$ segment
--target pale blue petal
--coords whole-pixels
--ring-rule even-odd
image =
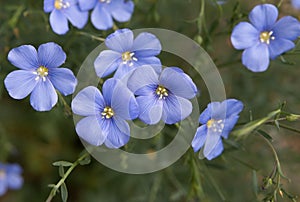
[[[272,30],[273,30],[275,39],[280,38],[288,39],[289,40],[293,40],[297,39],[300,35],[300,23],[296,18],[289,16],[284,16],[286,17],[282,17],[274,26]]]
[[[136,68],[135,65],[130,66],[129,64],[125,64],[122,62],[120,62],[118,67],[113,77],[113,78],[118,79],[122,79],[129,73],[134,69]]]
[[[71,103],[72,111],[76,114],[83,116],[90,116],[100,114],[106,106],[102,95],[98,89],[96,87],[92,86],[88,86],[79,92],[74,98]]]
[[[105,77],[109,75],[113,72],[115,71],[122,61],[121,60],[121,54],[117,52],[110,50],[103,50],[96,59],[94,63],[94,66],[97,76],[101,78]]]
[[[239,116],[238,115],[234,115],[224,120],[225,122],[224,121],[224,126],[221,136],[225,138],[226,139],[227,139],[229,134],[232,130],[237,122],[239,118]]]
[[[137,100],[139,107],[140,114],[139,117],[144,123],[149,124],[155,124],[159,122],[161,120],[163,108],[163,102],[162,100],[158,100],[155,95],[150,95],[148,96],[141,96],[137,97]]]
[[[8,59],[10,62],[12,64],[17,67],[21,69],[28,70],[34,70],[39,67],[39,65],[37,53],[36,49],[33,46],[29,45],[23,45],[21,46],[20,46],[11,50],[8,54]]]
[[[172,68],[165,68],[162,72],[160,78],[159,77],[160,84],[166,88],[175,95],[178,96],[189,99],[193,98],[196,94],[198,92],[194,90],[196,89],[195,85],[190,77],[184,73]]]
[[[97,146],[103,144],[106,139],[108,134],[109,122],[107,120],[95,115],[96,116],[89,116],[82,119],[76,124],[76,131],[79,137],[80,137],[87,142],[92,145]]]
[[[94,8],[96,4],[97,0],[78,0],[78,3],[81,10],[84,11],[90,10]]]
[[[10,96],[15,99],[22,99],[29,95],[32,91],[36,85],[38,81],[36,80],[35,79],[37,75],[34,75],[33,72],[24,70],[16,70],[7,75],[7,76],[4,81],[5,85],[6,88]]]
[[[208,105],[206,109],[201,113],[199,119],[199,123],[204,124],[208,123],[206,122],[209,121],[211,119],[212,111],[211,113],[211,108],[209,106],[211,105]]]
[[[30,101],[31,105],[35,110],[40,111],[47,111],[51,110],[53,106],[57,103],[58,97],[56,92],[52,84],[49,79],[47,79],[44,81],[41,79],[39,79],[39,81],[33,90],[30,97]]]
[[[206,140],[207,134],[207,129],[206,125],[201,125],[203,126],[198,127],[195,135],[193,139],[191,144],[193,148],[194,152],[196,152],[200,150],[203,146]]]
[[[160,53],[162,48],[159,39],[154,35],[150,33],[144,32],[142,33],[140,33],[134,40],[133,44],[132,51],[134,51],[137,58],[142,57],[156,56],[157,55]]]
[[[39,65],[48,68],[54,68],[58,67],[64,63],[66,59],[66,55],[62,48],[60,46],[55,43],[51,42],[47,43],[46,43],[39,46],[38,51],[38,55]]]
[[[126,29],[120,29],[111,34],[106,38],[105,43],[108,48],[115,51],[122,53],[126,52],[131,50],[133,43],[133,37],[134,39],[133,33],[131,30],[124,28]]]
[[[117,86],[118,80],[113,78],[106,80],[103,85],[102,88],[103,97],[107,106],[111,106],[112,102],[113,93],[116,86]]]
[[[105,141],[105,145],[109,148],[119,148],[123,146],[129,141],[130,137],[130,129],[128,123],[124,120],[120,118],[116,117],[114,117],[110,124],[109,131],[109,133],[106,140]]]
[[[249,23],[247,22],[242,22],[235,26],[231,35],[231,40],[233,47],[239,50],[248,48],[258,43],[259,43],[259,38],[260,32]]]
[[[230,117],[231,116],[239,114],[243,109],[243,107],[244,107],[242,102],[238,100],[234,99],[226,99],[228,100],[224,100],[221,104],[222,105],[221,107],[225,109],[226,109],[226,118]]]
[[[49,71],[49,76],[48,76],[52,83],[55,88],[56,89],[65,96],[74,93],[76,85],[77,85],[77,80],[73,73],[70,69],[64,68],[54,68]]]
[[[294,48],[295,46],[295,45],[292,41],[282,38],[278,38],[276,39],[271,41],[271,43],[269,45],[269,50],[270,58],[273,59],[274,59],[283,53],[284,53]]]
[[[91,17],[91,21],[95,28],[99,29],[100,30],[107,30],[113,27],[113,22],[111,14],[105,9],[104,8],[101,4],[102,3],[97,3],[97,4],[93,11],[92,12]],[[113,48],[112,50],[114,50]]]
[[[115,20],[119,22],[124,22],[129,21],[132,15],[134,8],[134,3],[130,0],[131,1],[117,0],[113,0],[108,7],[109,10]]]
[[[138,90],[143,87],[148,86],[158,85],[158,75],[151,66],[142,66],[144,67],[137,68],[132,74],[128,80],[128,84],[127,84],[130,90],[135,93]]]
[[[21,188],[23,184],[23,180],[22,176],[18,173],[10,173],[7,177],[7,184],[10,189],[19,189]]]
[[[221,136],[217,133],[215,133],[210,130],[208,130],[207,136],[204,147],[204,155],[207,159],[211,160],[212,158],[215,154],[215,148],[219,146],[221,140]]]
[[[262,44],[257,44],[257,45],[247,49],[245,49],[242,55],[242,63],[250,70],[254,72],[261,72],[266,71],[269,65],[269,54],[268,45],[264,43],[260,43]]]
[[[75,6],[71,6],[68,8],[63,10],[65,15],[67,18],[71,23],[71,24],[79,29],[82,29],[86,24],[88,20],[88,11],[81,11],[77,5],[73,5]]]
[[[146,86],[145,86],[141,88],[136,91],[135,90],[135,95],[140,96],[142,96],[153,95],[153,94],[156,90],[158,86],[155,84],[151,84]]]
[[[6,179],[0,179],[0,196],[4,195],[6,193],[7,189],[7,183]]]
[[[162,67],[161,62],[159,58],[152,56],[154,57],[141,57],[137,58],[138,60],[139,61],[135,61],[134,64],[135,67],[140,67],[145,65],[149,65],[154,69],[157,74],[160,74],[162,70]]]
[[[60,10],[55,9],[51,12],[50,17],[50,23],[52,30],[57,34],[61,34],[59,35],[65,34],[67,33],[69,29],[68,22],[67,18],[64,16]]]
[[[294,8],[298,9],[299,11],[300,7],[300,0],[291,0],[291,2]]]
[[[253,8],[249,15],[249,18],[251,22],[260,32],[265,31],[271,31],[270,29],[272,28],[276,21],[278,17],[278,10],[274,5],[270,4],[260,4],[262,5],[258,5]]]
[[[224,149],[221,138],[220,138],[216,146],[212,149],[210,153],[205,156],[208,160],[211,160],[215,158],[220,155],[223,151]]]
[[[44,0],[44,11],[47,13],[51,12],[54,8],[55,10],[54,5],[55,0]]]

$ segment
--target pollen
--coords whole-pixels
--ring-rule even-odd
[[[103,118],[108,119],[109,119],[113,117],[114,116],[114,112],[112,108],[107,106],[107,107],[104,108],[104,109],[101,113],[102,118],[105,119]]]
[[[159,85],[156,90],[155,92],[156,94],[159,98],[160,99],[165,99],[169,94],[168,95],[168,90],[164,87],[160,85]]]
[[[263,43],[265,43],[269,45],[270,44],[270,40],[274,40],[275,38],[273,35],[273,31],[263,31],[265,32],[261,32],[260,35],[260,41]]]
[[[44,80],[42,81],[46,81],[46,77],[48,76],[48,68],[47,68],[44,66],[39,66],[41,67],[37,68],[35,72],[33,73],[37,75],[37,78],[36,76],[35,80],[39,80],[41,78]]]
[[[128,62],[129,66],[132,66],[133,65],[133,61],[137,61],[137,59],[138,58],[134,57],[134,53],[132,52],[127,51],[123,53],[122,54],[122,59],[124,64],[127,64]]]
[[[54,7],[58,10],[65,8],[66,8],[70,7],[70,3],[64,0],[55,0],[54,3]]]
[[[224,127],[224,122],[225,121],[221,120],[210,119],[206,124],[208,129],[212,130],[214,132],[222,132]]]

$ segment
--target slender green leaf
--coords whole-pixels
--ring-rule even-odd
[[[61,197],[63,202],[67,202],[68,194],[67,188],[65,183],[64,182],[61,186],[61,190],[60,188],[61,192]]]
[[[71,162],[65,161],[58,161],[51,164],[54,166],[58,166],[69,167],[73,165]]]

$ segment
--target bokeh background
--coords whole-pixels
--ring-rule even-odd
[[[75,132],[72,117],[65,115],[64,107],[60,102],[51,112],[37,112],[32,109],[27,98],[23,100],[14,100],[10,98],[3,84],[4,77],[16,68],[7,61],[7,52],[15,47],[26,44],[31,44],[37,47],[41,44],[52,41],[62,46],[67,55],[67,60],[63,66],[71,69],[76,74],[87,55],[101,43],[90,36],[105,37],[114,30],[98,31],[89,23],[82,31],[72,27],[66,35],[59,36],[52,32],[48,21],[49,15],[43,12],[43,1],[29,0],[0,0],[0,162],[18,162],[23,168],[24,185],[21,190],[7,192],[0,200],[4,202],[25,201],[45,201],[50,191],[47,185],[55,183],[60,179],[57,167],[52,166],[52,162],[60,160],[75,161],[84,148]],[[263,177],[269,175],[274,165],[272,153],[263,140],[258,135],[251,135],[238,143],[238,148],[231,147],[220,157],[212,161],[201,160],[202,169],[196,172],[191,150],[171,167],[155,173],[140,175],[132,175],[115,172],[92,159],[89,165],[77,167],[66,181],[69,193],[69,201],[75,202],[88,201],[92,202],[101,201],[107,202],[124,201],[128,202],[143,201],[197,201],[212,202],[225,200],[230,202],[249,201],[261,201],[264,193],[260,188]],[[126,27],[133,29],[150,27],[174,30],[196,40],[209,54],[219,69],[223,79],[228,97],[243,100],[245,107],[239,122],[248,122],[252,116],[254,119],[262,117],[278,107],[282,102],[286,102],[285,110],[300,114],[300,53],[296,51],[284,55],[285,60],[292,64],[283,63],[280,59],[273,60],[268,70],[263,73],[252,73],[240,64],[241,51],[235,51],[230,42],[230,34],[234,25],[241,20],[247,20],[247,14],[254,6],[263,2],[276,3],[280,1],[230,0],[220,7],[208,0],[205,6],[205,27],[201,26],[199,18],[201,0],[135,0],[135,10],[130,22],[117,24],[119,28]],[[269,125],[262,128],[273,137],[273,143],[279,155],[284,173],[290,178],[291,182],[283,180],[284,187],[291,193],[300,195],[300,134]],[[166,66],[178,66],[191,75],[201,91],[201,95],[198,99],[202,111],[209,102],[209,95],[203,82],[184,61],[162,52],[159,56]],[[169,142],[176,131],[175,127],[169,127],[160,138],[151,138],[151,149],[155,150]],[[300,17],[300,12],[292,7],[289,0],[284,0],[280,10],[280,16],[289,15]],[[256,170],[258,193],[253,190],[253,170]],[[300,128],[299,122],[288,123],[291,127]],[[61,201],[59,193],[52,201]],[[287,201],[289,200],[278,197],[278,201]],[[65,100],[71,103],[71,95]],[[201,198],[197,197],[200,192]]]

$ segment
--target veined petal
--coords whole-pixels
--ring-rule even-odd
[[[161,120],[163,108],[163,102],[162,100],[158,100],[154,95],[150,95],[148,96],[140,96],[136,99],[138,103],[140,112],[139,117],[144,123],[152,125],[157,123]]]
[[[215,152],[216,148],[217,150],[219,146],[220,147],[221,136],[217,133],[215,133],[210,130],[208,130],[206,141],[204,147],[204,156],[209,160],[210,160],[219,152]],[[222,142],[221,143],[222,145]]]
[[[284,16],[286,17],[282,17],[274,26],[272,30],[273,30],[275,39],[274,41],[280,38],[291,40],[293,40],[297,39],[300,35],[300,23],[296,18],[289,16]]]
[[[94,8],[96,4],[97,0],[78,0],[78,3],[81,10],[84,11],[90,10]]]
[[[288,51],[294,48],[295,46],[295,44],[291,41],[286,39],[281,38],[274,40],[270,43],[269,48],[270,59],[274,59],[283,53]]]
[[[153,95],[153,94],[156,90],[157,89],[157,85],[155,84],[151,84],[146,86],[145,86],[141,88],[136,91],[135,90],[135,95],[140,96],[140,95],[143,96]]]
[[[93,11],[92,12],[91,17],[91,21],[95,28],[99,29],[100,30],[107,30],[113,27],[113,22],[111,14],[102,6],[102,3],[97,3],[97,4]],[[114,50],[113,48],[112,50]]]
[[[67,18],[64,16],[60,10],[55,9],[51,12],[50,17],[50,23],[52,30],[57,34],[61,34],[59,35],[66,34],[66,31],[67,33],[69,29],[68,22]]]
[[[119,22],[124,22],[129,21],[132,15],[134,8],[134,3],[130,0],[131,1],[115,0],[113,1],[112,1],[108,7],[109,10],[115,20]]]
[[[76,85],[77,85],[77,80],[73,73],[70,69],[64,68],[54,68],[49,71],[49,76],[48,76],[52,83],[55,88],[56,89],[64,95],[69,95],[73,93],[74,93]]]
[[[35,87],[38,81],[36,80],[35,79],[37,75],[36,76],[33,72],[24,70],[16,70],[7,75],[7,76],[4,81],[5,85],[6,88],[10,96],[15,99],[22,99],[29,95]]]
[[[50,11],[54,10],[54,4],[55,0],[44,0],[44,11],[47,13],[52,12]]]
[[[212,159],[217,157],[218,156],[222,153],[224,149],[223,144],[221,138],[220,138],[218,142],[214,148],[210,151],[211,152],[207,154],[206,157],[208,160],[212,160]]]
[[[193,139],[191,144],[193,148],[194,152],[196,152],[200,150],[203,146],[206,140],[207,134],[207,129],[206,125],[201,125],[203,126],[198,127],[195,135]]]
[[[128,80],[128,84],[127,84],[130,90],[134,93],[141,88],[148,86],[158,85],[158,75],[151,66],[146,66],[146,65],[136,69],[132,74]]]
[[[261,4],[263,5],[258,5],[253,8],[249,15],[249,19],[254,26],[260,31],[270,31],[271,27],[272,28],[276,21],[278,17],[278,10],[274,5],[270,4]]]
[[[259,43],[259,38],[260,32],[249,23],[247,22],[241,22],[234,27],[231,37],[231,41],[234,47],[235,48],[239,50],[248,48],[258,43]]]
[[[246,49],[245,49],[242,55],[242,63],[250,70],[254,72],[262,72],[264,71],[268,68],[269,64],[269,54],[268,45],[264,44],[265,43],[261,43],[254,46],[250,48]]]
[[[113,77],[113,78],[118,79],[123,79],[123,77],[124,77],[130,72],[137,67],[134,66],[136,65],[132,65],[132,66],[126,63],[126,64],[122,62],[120,62],[118,67]]]
[[[160,74],[162,70],[162,67],[160,59],[156,57],[152,56],[153,57],[140,57],[136,58],[139,60],[135,61],[134,62],[134,66],[136,67],[140,67],[145,65],[149,65],[154,69],[157,74]]]
[[[221,136],[226,139],[227,139],[229,134],[232,130],[237,122],[239,118],[239,115],[233,115],[230,117],[225,119],[224,126]]]
[[[110,124],[109,131],[109,133],[106,140],[105,141],[105,145],[110,148],[119,148],[123,146],[129,141],[130,137],[130,129],[128,123],[124,120],[118,117],[114,117]]]
[[[120,29],[111,34],[106,38],[105,43],[108,48],[115,51],[122,53],[126,52],[131,50],[133,43],[133,33],[131,30],[124,28],[126,29]]]
[[[77,27],[78,29],[82,29],[86,24],[88,20],[88,11],[81,11],[77,5],[73,5],[68,8],[63,10],[65,15],[69,20],[73,26]]]
[[[199,119],[199,123],[204,124],[208,123],[206,122],[210,120],[212,115],[211,108],[210,109],[209,104],[206,109],[201,113]]]
[[[40,66],[44,66],[47,68],[54,68],[58,67],[64,63],[66,59],[66,55],[61,46],[57,45],[56,43],[50,42],[48,43],[46,43],[39,46],[38,51],[38,56],[39,64]]]
[[[87,142],[92,145],[97,146],[103,144],[106,139],[108,134],[109,134],[109,126],[110,126],[109,122],[105,119],[101,119],[101,117],[96,115],[94,116],[88,116],[80,120],[76,125],[76,131],[79,137],[80,137]]]
[[[226,99],[228,100],[224,100],[221,104],[222,105],[221,107],[225,109],[226,109],[226,118],[230,117],[231,116],[239,114],[243,109],[243,107],[244,107],[242,102],[238,100],[234,99]]]
[[[183,72],[179,72],[178,69],[170,68],[165,68],[162,72],[159,79],[160,84],[166,88],[175,95],[178,96],[189,99],[194,98],[197,92],[197,89],[191,78]]]
[[[101,78],[105,77],[109,75],[117,69],[121,62],[121,54],[117,52],[110,50],[103,50],[96,59],[94,63],[94,66],[97,76]]]
[[[161,51],[162,48],[159,39],[153,34],[145,32],[141,33],[134,39],[132,50],[133,51],[135,52],[135,56],[139,58],[140,57],[145,57],[154,56],[158,55]]]
[[[74,98],[71,103],[72,111],[76,114],[83,116],[91,116],[96,115],[102,112],[102,111],[105,107],[105,104],[103,96],[97,88],[93,86],[88,86],[79,92]]]
[[[53,106],[57,103],[58,97],[56,92],[52,84],[49,79],[46,79],[44,82],[43,79],[39,79],[39,80],[32,92],[30,97],[30,101],[31,105],[35,110],[40,111],[47,111],[51,110]]]
[[[112,98],[114,90],[117,85],[118,80],[116,79],[111,78],[111,79],[106,80],[103,85],[102,88],[103,97],[105,101],[106,105],[110,106],[111,107],[112,102]]]
[[[11,50],[8,54],[8,59],[10,62],[12,64],[17,67],[21,69],[28,70],[34,70],[39,67],[37,52],[35,48],[33,46],[29,45],[24,45],[20,46]]]
[[[192,105],[190,101],[184,98],[172,95],[171,93],[164,101],[163,99],[163,115],[162,117],[165,123],[170,124],[174,124],[184,119],[190,115],[192,111]]]

